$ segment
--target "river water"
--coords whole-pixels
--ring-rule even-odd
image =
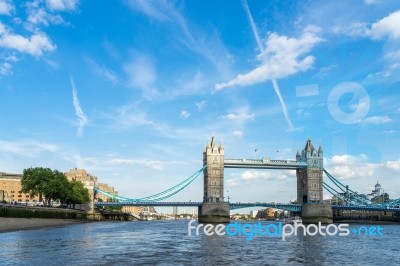
[[[281,237],[256,236],[251,240],[246,240],[246,236],[208,236],[204,234],[188,236],[188,220],[179,220],[175,221],[121,222],[105,222],[78,224],[64,227],[5,233],[0,234],[0,265],[158,265],[400,265],[400,225],[381,225],[384,234],[375,236],[351,234],[347,236],[305,236],[301,235],[288,237],[284,242]],[[350,230],[361,227],[360,224],[349,225]]]

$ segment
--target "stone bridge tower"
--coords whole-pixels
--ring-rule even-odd
[[[323,151],[321,146],[319,146],[319,150],[315,149],[310,139],[308,139],[305,147],[301,153],[298,151],[296,156],[296,160],[306,162],[308,167],[296,170],[297,180],[297,203],[302,204],[302,220],[306,223],[316,223],[320,222],[325,223],[332,223],[332,210],[331,205],[323,204]]]
[[[207,167],[203,170],[204,176],[204,185],[203,204],[199,208],[199,222],[204,223],[227,223],[230,221],[229,212],[230,210],[229,203],[224,201],[224,149],[223,144],[217,145],[215,138],[214,136],[209,144],[207,144],[203,153],[203,165]]]

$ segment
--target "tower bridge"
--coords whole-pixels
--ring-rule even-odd
[[[94,189],[97,193],[101,193],[118,200],[118,202],[96,202],[94,206],[185,206],[198,207],[199,222],[206,223],[228,223],[230,219],[230,210],[249,207],[271,207],[300,213],[304,223],[332,223],[332,210],[390,211],[400,213],[400,198],[389,203],[376,204],[362,197],[328,173],[323,167],[323,152],[321,144],[317,150],[313,145],[311,139],[308,139],[304,148],[301,152],[297,150],[296,160],[277,160],[268,158],[256,159],[237,159],[225,158],[225,150],[223,144],[217,144],[214,136],[204,149],[203,154],[203,167],[188,178],[176,185],[164,191],[150,196],[134,199],[110,194],[95,187]],[[297,204],[260,202],[250,203],[231,203],[225,200],[224,193],[224,168],[262,169],[281,170],[295,170],[297,178]],[[198,177],[203,172],[203,202],[167,202],[163,201],[184,189]],[[323,200],[323,188],[342,201],[343,205],[333,205],[325,204]],[[330,186],[322,180],[324,172],[334,185]]]

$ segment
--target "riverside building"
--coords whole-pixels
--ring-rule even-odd
[[[26,204],[33,205],[39,203],[39,198],[40,197],[36,196],[31,199],[29,193],[21,193],[21,184],[22,174],[14,174],[10,173],[0,172],[0,202],[13,203]]]

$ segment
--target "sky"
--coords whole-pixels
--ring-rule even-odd
[[[322,145],[324,152],[324,167],[334,176],[360,193],[370,193],[377,181],[392,198],[400,198],[400,120],[400,4],[397,0],[305,1],[263,1],[259,0],[227,1],[166,1],[124,0],[110,1],[48,0],[18,1],[0,0],[0,172],[21,173],[27,167],[47,167],[65,172],[73,168],[84,168],[101,181],[113,185],[120,195],[133,198],[148,196],[174,186],[201,168],[203,149],[212,136],[225,145],[225,158],[250,158],[295,159],[296,149],[303,149],[308,138],[317,146]],[[225,194],[233,202],[287,202],[296,196],[296,171],[225,169]],[[188,188],[168,200],[174,201],[201,201],[203,193],[201,174]]]

